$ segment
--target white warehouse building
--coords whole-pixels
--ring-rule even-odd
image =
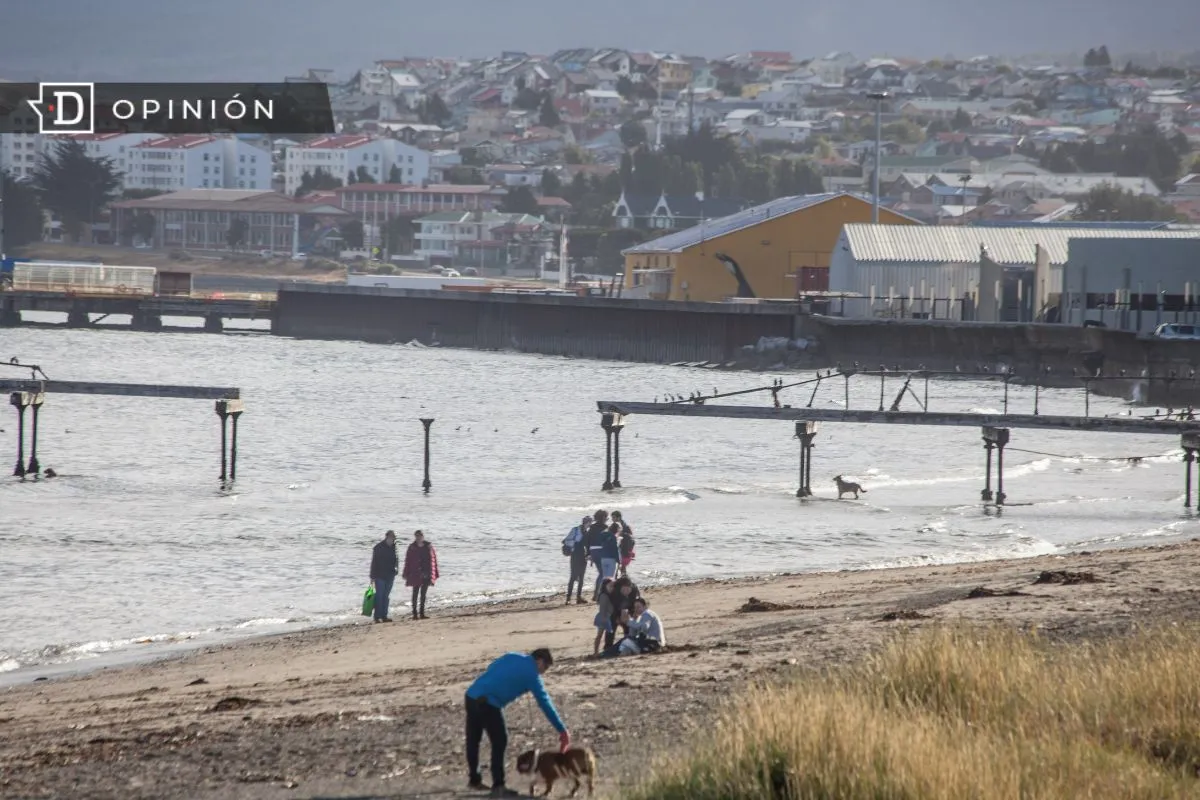
[[[1067,263],[1071,239],[1143,240],[1200,238],[1200,230],[1151,230],[1079,225],[1032,224],[1021,226],[903,226],[879,224],[845,224],[830,259],[829,293],[846,296],[835,307],[847,318],[920,318],[1016,322],[1054,319],[1057,312],[1050,312],[1062,291],[1063,266]],[[981,261],[985,275],[981,282]]]

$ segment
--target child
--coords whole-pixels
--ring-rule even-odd
[[[635,541],[630,528],[626,525],[621,532],[619,538],[620,568],[620,577],[627,577],[627,566],[635,559]]]
[[[594,620],[594,624],[597,630],[594,642],[594,656],[599,655],[601,642],[606,636],[611,637],[614,631],[612,620],[614,605],[612,595],[614,582],[612,578],[603,578],[598,595],[598,610]]]

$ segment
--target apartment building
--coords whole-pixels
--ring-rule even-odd
[[[305,173],[313,174],[321,170],[344,182],[362,167],[373,181],[382,184],[394,179],[392,167],[398,168],[400,179],[405,183],[419,184],[429,178],[431,161],[429,152],[392,138],[353,134],[341,134],[320,137],[288,148],[285,155],[284,188],[286,193],[295,194]]]
[[[432,184],[426,186],[398,184],[358,184],[336,189],[340,207],[357,216],[366,216],[372,219],[384,220],[399,216],[416,216],[440,212],[492,211],[504,201],[508,189],[486,185],[466,185]]]
[[[271,153],[234,137],[196,134],[176,136],[159,136],[128,149],[128,169],[125,179],[125,189],[154,189],[171,192],[189,189],[217,188],[266,191],[271,190],[272,170]]]
[[[12,132],[0,135],[0,171],[5,171],[13,177],[21,180],[30,178],[44,146],[43,136],[37,133],[38,121],[34,112],[25,105],[19,105],[16,109],[0,106],[0,114],[4,114],[4,129]]]
[[[84,134],[69,136],[46,136],[44,147],[46,152],[51,152],[57,141],[65,139],[73,139],[83,145],[86,155],[93,159],[109,159],[116,170],[124,176],[127,182],[130,169],[130,151],[135,147],[144,143],[163,138],[162,134],[148,133],[104,133],[100,134]],[[127,184],[124,188],[131,188]]]

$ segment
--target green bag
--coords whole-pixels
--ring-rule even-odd
[[[362,616],[371,616],[373,613],[375,602],[375,590],[373,586],[368,586],[364,595],[362,607]]]

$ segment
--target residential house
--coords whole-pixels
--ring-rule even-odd
[[[686,60],[678,57],[668,56],[658,61],[649,79],[661,92],[681,92],[691,85],[693,78],[693,66]]]
[[[338,222],[348,218],[346,211],[327,203],[299,200],[269,191],[201,188],[178,191],[143,199],[118,201],[111,204],[113,237],[117,241],[126,240],[137,216],[148,213],[154,220],[153,243],[157,248],[218,251],[230,250],[229,233],[234,219],[246,222],[245,238],[237,245],[240,249],[282,252],[308,252],[326,236]]]
[[[453,169],[462,165],[463,161],[461,153],[456,150],[435,150],[430,152],[429,181],[435,184],[445,183],[448,173]]]
[[[599,51],[589,59],[589,64],[601,67],[617,75],[632,78],[634,67],[634,60],[629,52],[618,49],[607,48]]]
[[[128,167],[124,180],[125,189],[152,189],[170,192],[188,189],[220,188],[270,191],[272,183],[272,154],[231,136],[193,134],[174,136],[160,136],[140,142],[127,149]]]
[[[807,68],[815,74],[823,85],[842,87],[846,84],[846,72],[859,61],[849,52],[832,52],[823,57],[814,59],[808,63]]]
[[[415,243],[414,254],[429,263],[450,266],[477,267],[483,269],[503,269],[517,261],[531,261],[534,236],[546,228],[543,218],[522,214],[509,214],[487,211],[444,212],[423,216],[415,220],[420,230],[414,235]],[[547,231],[549,240],[553,240],[553,231]],[[542,252],[549,252],[549,248],[543,248]]]
[[[589,89],[584,92],[584,104],[589,114],[600,116],[614,116],[620,112],[623,104],[623,100],[620,94],[611,90]]]
[[[1181,178],[1175,183],[1174,190],[1174,197],[1183,197],[1200,198],[1200,174],[1195,173],[1191,173]]]
[[[564,69],[557,85],[557,95],[562,96],[580,95],[585,91],[597,88],[597,81],[591,74],[583,70],[575,71],[569,71]]]
[[[724,216],[740,210],[748,205],[745,201],[733,198],[709,198],[701,199],[702,195],[663,195],[656,196],[623,192],[614,208],[613,215],[617,227],[657,230],[677,230],[691,227],[706,219]]]
[[[319,169],[344,182],[361,167],[365,169],[367,175],[377,183],[387,182],[393,176],[392,167],[397,168],[403,181],[407,183],[419,183],[428,179],[430,170],[430,153],[390,137],[340,134],[320,137],[290,148],[286,151],[284,175],[286,192],[291,195],[298,189],[305,173],[314,174]]]
[[[535,188],[540,187],[544,167],[521,164],[492,164],[482,170],[489,183],[509,187],[527,186]]]

